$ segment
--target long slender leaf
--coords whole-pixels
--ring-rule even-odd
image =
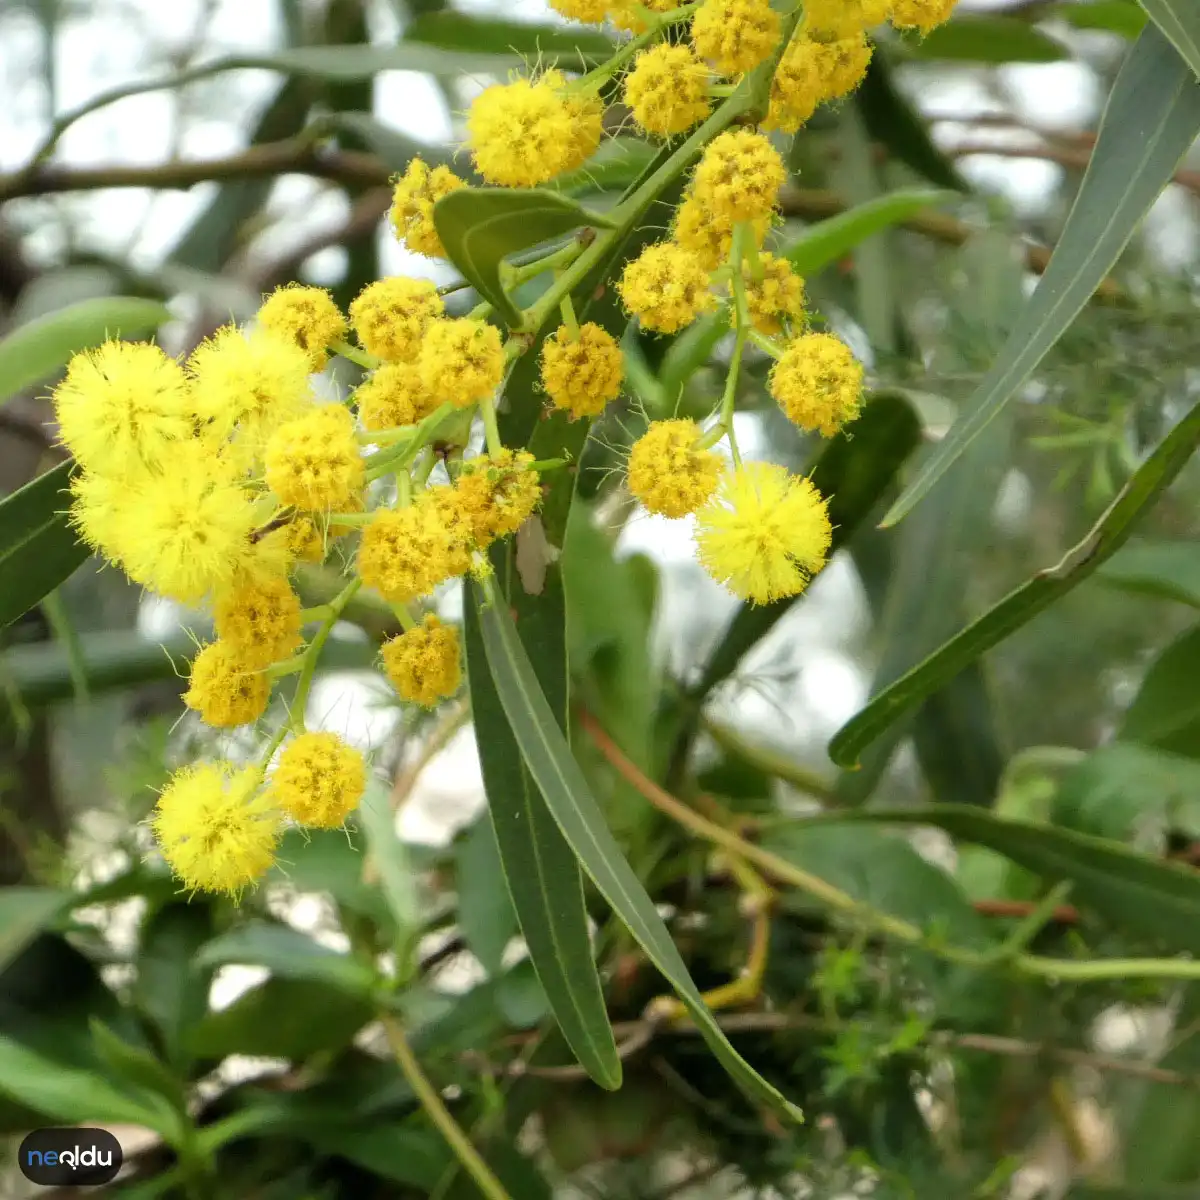
[[[1169,40],[1195,75],[1200,76],[1200,8],[1191,0],[1140,0],[1141,5],[1154,23]]]
[[[968,665],[1082,582],[1127,541],[1138,521],[1187,463],[1200,441],[1200,403],[1175,428],[1128,482],[1119,496],[1083,540],[1069,550],[1058,564],[1035,574],[924,661],[888,687],[837,732],[829,746],[830,757],[842,767],[853,767],[862,749],[922,699],[931,694]]]
[[[1192,541],[1133,541],[1099,571],[1098,580],[1112,587],[1136,594],[1177,601],[1200,609],[1200,549]]]
[[[565,26],[515,21],[445,10],[422,13],[405,28],[405,43],[422,43],[445,50],[478,53],[494,53],[497,46],[537,60],[546,54],[563,56],[565,66],[578,66],[606,61],[615,52],[618,44],[600,30],[572,25]]]
[[[652,961],[672,985],[712,1051],[746,1093],[792,1120],[802,1120],[802,1113],[747,1064],[731,1046],[696,987],[657,910],[615,841],[542,693],[507,608],[484,602],[477,584],[472,586],[487,660],[514,737],[552,815],[590,877]]]
[[[962,416],[885,516],[883,525],[893,525],[907,515],[972,440],[993,420],[1074,319],[1112,267],[1140,221],[1174,173],[1180,159],[1200,132],[1200,82],[1158,29],[1149,25],[1131,50],[1113,85],[1087,172],[1049,265],[1002,351]]]

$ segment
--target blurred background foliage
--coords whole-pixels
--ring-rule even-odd
[[[993,359],[1056,239],[1092,145],[1104,96],[1145,15],[1132,0],[962,2],[958,17],[923,43],[896,38],[880,46],[863,90],[796,135],[779,242],[806,276],[813,307],[866,361],[875,401],[816,468],[839,485],[843,550],[803,601],[751,628],[694,564],[679,527],[638,514],[622,487],[619,461],[648,417],[710,410],[729,349],[716,318],[673,338],[626,335],[628,394],[587,443],[564,557],[575,754],[702,989],[744,981],[721,1023],[745,1059],[808,1112],[805,1126],[788,1130],[744,1100],[690,1027],[643,1018],[662,983],[596,895],[587,895],[608,1004],[625,1060],[624,1088],[605,1094],[572,1065],[521,943],[484,804],[467,696],[420,720],[392,705],[372,663],[393,616],[356,601],[328,647],[311,717],[372,748],[377,781],[349,831],[290,836],[268,884],[240,905],[178,896],[140,825],[170,768],[212,748],[213,733],[178,717],[177,655],[204,627],[89,562],[0,635],[0,1126],[14,1145],[29,1127],[80,1122],[121,1128],[130,1166],[109,1194],[277,1198],[468,1196],[475,1193],[392,1059],[366,962],[419,937],[419,973],[387,1001],[428,1075],[513,1197],[1061,1197],[1136,1200],[1200,1196],[1200,1048],[1197,985],[1099,972],[1043,979],[1008,968],[1004,940],[1071,962],[1194,954],[1200,927],[1200,556],[1195,543],[1200,474],[1187,466],[1123,549],[1092,577],[938,691],[866,751],[860,771],[837,772],[824,751],[831,735],[864,701],[1081,539],[1196,397],[1196,172],[1185,163],[1112,274],[1019,395],[900,526],[875,528],[920,441],[938,439]],[[403,253],[384,227],[391,178],[418,149],[431,162],[452,156],[463,109],[481,82],[546,51],[605,55],[603,35],[558,24],[538,0],[505,6],[437,0],[191,0],[167,6],[123,0],[7,0],[0,4],[0,332],[11,333],[83,299],[132,295],[169,306],[162,343],[184,352],[226,319],[250,317],[263,291],[293,278],[328,285],[343,304],[380,272],[455,273]],[[748,910],[746,879],[662,804],[661,789],[879,913],[994,957],[989,967],[958,965],[789,886]],[[41,377],[0,407],[0,490],[11,494],[58,459]],[[807,470],[821,454],[766,401],[763,359],[742,372],[738,436],[755,454]],[[569,189],[601,208],[637,176],[649,151],[622,136]],[[330,571],[314,567],[301,582],[314,603],[331,595]],[[917,823],[809,819],[857,808]],[[0,591],[18,592],[27,563],[0,566]],[[22,1195],[15,1169],[0,1190]]]

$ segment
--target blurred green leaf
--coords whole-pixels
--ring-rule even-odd
[[[509,897],[491,818],[486,810],[456,843],[455,875],[458,898],[458,924],[467,945],[490,976],[499,975],[505,949],[518,932],[517,917]]]
[[[609,831],[547,703],[507,610],[499,605],[484,605],[477,585],[472,585],[488,665],[521,753],[559,827],[590,877],[649,957],[673,987],[715,1056],[744,1091],[790,1121],[802,1120],[802,1114],[735,1052],[704,1002],[661,918]]]
[[[656,148],[643,139],[627,135],[618,135],[603,141],[593,156],[578,170],[561,175],[547,185],[558,191],[572,195],[604,191],[621,191],[639,177],[656,157]]]
[[[116,296],[84,300],[18,327],[0,340],[0,403],[37,384],[43,383],[57,374],[77,352],[98,346],[109,338],[136,338],[151,333],[171,318],[170,312],[159,302],[143,298]]]
[[[311,1139],[323,1153],[339,1156],[386,1180],[420,1189],[427,1194],[433,1194],[453,1158],[443,1139],[431,1129],[421,1129],[408,1122],[388,1121],[358,1127],[349,1126],[312,1135]]]
[[[103,1022],[94,1019],[91,1023],[91,1030],[98,1057],[109,1068],[114,1082],[122,1081],[134,1088],[158,1095],[186,1121],[187,1097],[184,1082],[179,1078],[153,1054],[143,1048],[130,1044],[112,1032]]]
[[[0,971],[27,946],[36,935],[53,923],[71,901],[70,893],[50,888],[16,886],[0,888]]]
[[[0,628],[12,623],[72,575],[88,557],[89,551],[76,537],[65,516],[72,499],[67,488],[73,465],[68,461],[52,469],[0,501],[0,576],[5,582],[0,594]],[[70,656],[66,648],[59,646],[67,672],[68,681],[71,687]]]
[[[1195,75],[1200,76],[1200,8],[1191,0],[1140,0],[1141,6],[1171,43]]]
[[[392,171],[402,172],[414,157],[420,157],[431,166],[451,164],[453,158],[448,149],[411,138],[385,123],[369,112],[347,111],[324,114],[310,123],[310,128],[316,126],[323,130],[348,133],[359,139]]]
[[[267,69],[308,76],[331,82],[348,82],[371,79],[386,71],[411,71],[443,76],[505,74],[508,70],[522,66],[520,57],[511,53],[472,53],[461,50],[445,50],[425,44],[403,41],[389,46],[360,44],[301,46],[266,54],[234,54],[188,72],[191,79],[235,69]]]
[[[1144,29],[1147,21],[1146,14],[1134,0],[1067,0],[1048,6],[1048,14],[1077,28],[1101,30],[1116,33],[1130,40],[1136,39]]]
[[[524,959],[498,979],[495,995],[498,1009],[510,1025],[519,1029],[531,1029],[548,1016],[550,1011],[547,997],[531,961]]]
[[[1010,338],[960,418],[926,461],[884,518],[884,525],[895,524],[911,511],[945,470],[1000,412],[1074,319],[1115,263],[1139,223],[1175,171],[1181,158],[1200,132],[1200,83],[1157,29],[1149,26],[1129,53],[1112,88],[1087,171],[1051,259]]]
[[[283,978],[319,981],[353,994],[368,995],[375,984],[375,973],[370,967],[346,954],[325,947],[307,935],[287,926],[252,920],[212,939],[199,949],[193,960],[198,968],[216,967],[228,964],[256,965],[266,967],[275,975]]]
[[[420,917],[415,876],[406,848],[396,832],[396,813],[391,800],[390,790],[373,781],[368,786],[357,811],[359,821],[366,834],[370,857],[378,876],[383,895],[398,931],[397,958],[402,975],[407,972],[420,925]]]
[[[1023,19],[998,15],[961,13],[953,19],[914,41],[910,49],[912,54],[919,59],[959,61],[998,64],[1012,62],[1040,63],[1061,61],[1071,58],[1069,48]]]
[[[831,759],[847,769],[857,763],[860,751],[922,699],[937,690],[967,666],[1086,579],[1128,539],[1138,521],[1187,463],[1200,439],[1200,405],[1196,406],[1175,428],[1130,479],[1118,497],[1085,538],[1065,554],[1058,564],[1035,574],[926,659],[872,699],[870,703],[837,732],[828,747]],[[1131,733],[1133,740],[1150,740]]]
[[[514,21],[447,10],[422,14],[405,27],[404,42],[421,43],[449,51],[465,51],[488,54],[508,50],[524,59],[531,59],[545,65],[546,57],[559,58],[563,67],[569,69],[594,65],[610,58],[617,48],[617,43],[597,29]]]
[[[1122,740],[1136,742],[1193,758],[1200,757],[1200,689],[1196,686],[1200,673],[1200,624],[1193,626],[1168,645],[1153,661],[1147,670],[1137,694],[1124,715],[1119,734]]]
[[[522,314],[509,297],[501,281],[501,265],[507,256],[585,226],[608,225],[607,218],[588,211],[570,198],[545,189],[462,188],[442,197],[434,207],[434,222],[448,257],[511,328],[520,325]]]
[[[1200,550],[1192,541],[1162,542],[1136,540],[1127,545],[1097,572],[1098,581],[1130,592],[1174,600],[1200,609]]]

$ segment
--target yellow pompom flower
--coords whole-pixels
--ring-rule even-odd
[[[734,222],[716,216],[694,195],[688,194],[676,208],[672,233],[673,240],[693,253],[706,271],[711,272],[728,261],[731,251]],[[770,226],[770,215],[764,215],[749,223],[756,246],[761,246]]]
[[[715,299],[709,289],[709,273],[695,254],[675,242],[665,241],[647,246],[639,256],[626,265],[617,289],[626,307],[648,329],[671,334],[689,324],[701,313],[714,305]]]
[[[660,43],[638,54],[624,81],[624,100],[638,125],[646,132],[665,137],[685,131],[709,115],[709,70],[689,46]]]
[[[463,318],[434,320],[426,331],[418,361],[421,382],[436,406],[448,402],[465,409],[493,395],[503,382],[505,364],[503,345],[499,329],[485,322]]]
[[[356,389],[355,394],[359,416],[365,431],[376,431],[415,424],[435,410],[437,403],[422,382],[420,369],[416,362],[384,363]]]
[[[781,357],[772,368],[767,382],[770,393],[790,420],[803,429],[832,436],[844,425],[858,417],[862,401],[863,369],[846,344],[833,335],[825,333],[805,333],[788,342]]]
[[[482,455],[465,462],[454,489],[462,512],[468,520],[478,547],[482,549],[497,539],[515,532],[536,509],[542,498],[540,475],[533,467],[534,458],[529,452],[505,449],[495,455]]]
[[[461,678],[459,638],[456,629],[443,625],[434,613],[425,615],[423,624],[388,640],[382,647],[382,658],[387,677],[403,700],[433,708],[443,699],[453,696],[460,686]]]
[[[604,22],[610,5],[610,0],[550,0],[550,7],[565,18],[586,24],[600,24]]]
[[[269,796],[278,807],[302,825],[319,828],[334,828],[341,825],[358,804],[366,788],[367,774],[363,755],[333,733],[317,732],[298,735],[285,746],[270,779]]]
[[[270,696],[270,681],[242,657],[239,649],[220,639],[201,648],[193,659],[189,675],[189,686],[183,697],[185,704],[200,715],[205,724],[219,728],[231,728],[255,722],[265,712]]]
[[[752,323],[761,332],[773,334],[781,331],[783,318],[793,321],[800,321],[804,314],[804,284],[787,259],[780,258],[768,252],[759,252],[758,256],[761,278],[756,279],[750,263],[744,262],[742,266],[745,295]]]
[[[887,19],[893,0],[805,0],[803,28],[805,32],[828,38],[838,38],[854,36],[883,23]]]
[[[396,235],[410,250],[430,257],[445,258],[445,251],[434,224],[433,211],[436,202],[453,191],[468,186],[446,166],[429,167],[421,158],[412,158],[403,176],[395,181],[390,217]]]
[[[325,557],[325,535],[323,529],[311,515],[297,514],[280,531],[288,559],[295,559],[305,562],[320,563]]]
[[[280,833],[280,815],[258,791],[262,776],[256,768],[239,769],[229,762],[188,766],[175,773],[161,793],[151,823],[162,852],[173,873],[191,890],[239,895],[245,887],[261,878],[273,864]]]
[[[245,575],[231,586],[218,591],[214,601],[214,620],[219,642],[232,648],[248,669],[260,669],[285,658],[297,648],[301,641],[301,603],[286,576],[255,572]]]
[[[64,378],[53,392],[60,438],[81,466],[98,473],[118,476],[144,469],[156,471],[167,469],[176,446],[195,437],[197,429],[196,408],[183,368],[153,344],[110,341],[96,349],[74,355]]]
[[[615,28],[636,34],[645,33],[648,27],[642,9],[661,14],[668,12],[678,6],[676,0],[616,0],[608,8],[608,18]]]
[[[70,521],[85,544],[111,562],[119,565],[123,560],[133,509],[136,503],[136,493],[126,478],[80,472],[72,478],[70,485],[74,500],[69,513]]]
[[[892,0],[890,18],[893,24],[899,28],[913,28],[924,34],[949,20],[957,4],[957,0]]]
[[[836,39],[815,39],[802,33],[793,38],[782,57],[772,82],[766,127],[795,132],[809,119],[820,103],[847,95],[856,89],[865,76],[872,54],[872,45],[862,33]]]
[[[596,323],[586,322],[578,328],[578,337],[573,337],[567,326],[562,326],[544,342],[541,357],[541,378],[544,389],[554,405],[569,412],[573,418],[597,416],[608,403],[619,395],[623,377],[623,359],[619,343]]]
[[[405,603],[428,595],[440,584],[457,573],[453,568],[459,564],[458,549],[433,503],[418,503],[397,509],[379,509],[362,531],[357,558],[357,570],[363,582],[392,603]]]
[[[255,554],[249,539],[256,524],[256,509],[246,490],[214,461],[201,452],[178,455],[170,472],[134,488],[120,537],[122,567],[133,580],[167,597],[185,603],[197,602],[213,589],[230,583],[241,571],[253,565]]]
[[[263,302],[257,314],[257,321],[260,326],[289,340],[307,355],[310,368],[314,371],[322,370],[329,358],[329,347],[345,338],[348,330],[347,320],[326,289],[292,283],[276,289]]]
[[[350,320],[360,343],[369,352],[385,360],[407,361],[415,358],[429,324],[443,313],[444,305],[435,285],[431,281],[404,277],[390,277],[368,284],[350,305]]]
[[[711,497],[717,486],[721,469],[721,460],[713,451],[700,447],[701,430],[695,422],[686,418],[652,422],[646,432],[631,447],[627,467],[627,483],[631,492],[649,511],[676,519],[694,512]]]
[[[753,462],[723,477],[716,495],[697,513],[695,537],[698,559],[711,576],[739,597],[758,605],[799,594],[825,563],[832,537],[826,502],[808,479],[791,475],[780,465]]]
[[[697,199],[719,217],[732,221],[751,220],[769,215],[774,209],[779,191],[787,177],[782,158],[764,135],[749,129],[736,129],[722,132],[707,146],[694,172],[692,186]]]
[[[475,98],[467,115],[468,143],[478,172],[490,183],[507,187],[534,187],[583,164],[598,147],[602,131],[602,105],[597,97],[572,88],[560,72],[550,69],[535,80],[522,78],[506,85],[492,85]]]
[[[693,44],[700,57],[711,62],[718,71],[726,75],[737,75],[750,71],[762,63],[778,45],[781,29],[779,14],[773,10],[769,0],[705,0],[692,19],[691,36]]]
[[[314,511],[353,511],[360,507],[366,472],[356,439],[353,415],[341,405],[330,404],[321,406],[279,428],[268,441],[264,456],[266,484],[283,504]]]

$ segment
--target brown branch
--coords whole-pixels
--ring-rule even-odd
[[[1021,918],[1032,915],[1037,908],[1037,903],[1031,902],[997,899],[974,900],[973,905],[976,912],[984,916]],[[1079,920],[1079,911],[1071,905],[1063,905],[1054,909],[1051,920],[1063,924],[1076,924]]]

